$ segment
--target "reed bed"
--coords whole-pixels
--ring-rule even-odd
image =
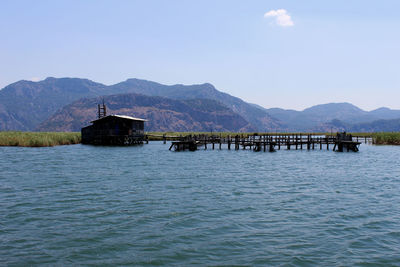
[[[10,146],[33,147],[47,147],[61,145],[81,144],[81,133],[77,132],[36,132],[0,131],[0,146]],[[288,133],[262,133],[264,132],[253,133],[217,132],[148,132],[150,141],[163,140],[162,135],[171,136],[176,136],[199,135],[204,134],[211,135],[215,135],[223,137],[241,135],[239,136],[247,137],[255,134],[260,135],[264,134],[269,135],[290,134]],[[373,143],[379,145],[400,145],[400,132],[380,132],[378,133],[351,133],[356,136],[373,136]],[[330,133],[312,133],[314,135],[330,135]],[[311,133],[294,133],[295,134],[300,134],[307,135]]]
[[[372,135],[373,139],[373,143],[379,145],[400,145],[400,132],[382,132],[378,133],[373,133]]]
[[[0,146],[10,146],[33,147],[48,147],[60,145],[68,145],[81,143],[81,132],[26,132],[8,131],[5,132],[0,132]]]

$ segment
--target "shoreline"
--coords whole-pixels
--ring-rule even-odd
[[[81,144],[81,132],[33,132],[11,131],[0,131],[0,146],[36,147],[49,147],[63,145]],[[255,133],[215,132],[147,132],[149,142],[150,141],[163,141],[163,135],[168,136],[181,136],[205,134],[210,135],[216,135],[224,137],[231,135],[232,136],[236,135],[247,136],[255,135]],[[381,132],[377,133],[350,133],[355,136],[372,136],[374,145],[393,145],[397,146],[400,145],[400,132]],[[330,133],[307,133],[293,133],[296,134],[301,134],[306,135],[310,134],[317,135],[333,135]],[[266,134],[270,135],[289,134],[287,133],[256,133],[258,134]]]

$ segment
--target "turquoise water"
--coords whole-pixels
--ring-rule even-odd
[[[43,148],[0,147],[0,265],[17,266],[37,265],[60,266],[84,265],[211,266],[219,265],[264,266],[400,266],[400,147],[361,145],[359,153],[339,153],[323,150],[308,151],[282,150],[275,153],[227,150],[201,150],[194,152],[168,152],[169,145],[155,142],[137,147],[98,147],[78,145]]]

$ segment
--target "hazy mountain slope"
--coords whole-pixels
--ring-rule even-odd
[[[316,120],[324,120],[324,121],[328,120],[337,119],[339,118],[345,121],[348,121],[356,119],[360,119],[364,117],[364,116],[368,116],[368,112],[364,111],[357,107],[349,103],[330,103],[318,105],[305,109],[302,113],[308,116],[312,116],[316,118]]]
[[[120,114],[143,118],[149,120],[145,125],[146,131],[252,131],[254,130],[245,119],[217,101],[206,99],[182,100],[175,100],[162,97],[158,97],[133,94],[119,94],[104,97],[108,110],[108,114]],[[40,125],[37,130],[46,131],[80,131],[81,127],[88,125],[90,121],[96,119],[99,98],[84,98],[66,106]]]
[[[258,131],[312,131],[317,128],[327,128],[324,124],[329,123],[333,120],[338,120],[346,124],[356,124],[372,122],[381,119],[395,119],[400,118],[400,110],[393,110],[386,108],[382,108],[369,112],[363,110],[349,103],[333,103],[314,106],[301,111],[286,110],[278,108],[266,109],[254,104],[249,104],[238,98],[219,91],[215,87],[208,83],[196,85],[164,85],[154,82],[136,79],[131,79],[114,85],[108,86],[85,79],[71,78],[48,78],[40,82],[20,81],[9,85],[0,91],[0,130],[35,130],[37,126],[63,107],[83,97],[91,97],[103,95],[111,95],[123,93],[138,93],[153,96],[161,96],[178,100],[201,99],[211,99],[222,103],[229,108],[231,112],[236,113],[250,123],[253,130]]]
[[[348,123],[338,120],[334,120],[330,122],[324,123],[312,129],[316,132],[331,132],[329,131],[335,132],[339,131],[358,132],[391,132],[400,131],[400,117],[399,119],[385,120],[376,120],[371,122],[361,123]]]
[[[0,90],[0,130],[33,130],[38,124],[46,119],[56,111],[65,105],[73,101],[86,96],[94,96],[104,94],[106,86],[85,79],[65,78],[58,79],[54,78],[49,78],[39,82],[21,81],[11,84]]]
[[[384,107],[377,109],[369,112],[369,114],[379,119],[395,119],[400,118],[400,110],[395,110]]]
[[[211,84],[189,85],[175,85],[169,86],[149,81],[134,79],[130,79],[126,81],[115,85],[107,86],[84,79],[70,78],[48,78],[41,82],[21,81],[11,84],[0,91],[0,130],[34,130],[38,125],[64,106],[80,98],[85,97],[126,93],[139,93],[152,96],[162,96],[177,99],[194,99],[199,98],[219,101],[244,118],[252,124],[254,130],[269,130],[279,128],[279,123],[268,115],[263,109],[251,105],[245,102],[240,99],[221,92],[215,89]]]
[[[279,108],[266,109],[269,114],[273,117],[280,120],[289,130],[300,131],[312,131],[316,129],[330,129],[330,127],[324,126],[322,124],[329,123],[333,120],[339,120],[343,123],[351,124],[366,123],[381,119],[387,119],[400,118],[400,111],[383,108],[369,112],[363,110],[349,103],[331,103],[327,104],[323,104],[314,106],[301,111],[279,109]]]
[[[396,119],[388,120],[377,120],[372,122],[366,123],[362,123],[354,124],[349,127],[349,131],[356,132],[381,132],[381,131],[385,132],[400,131],[400,118]]]
[[[280,129],[281,127],[280,122],[273,118],[263,109],[255,105],[247,103],[239,98],[230,95],[216,90],[214,86],[208,83],[196,85],[183,85],[179,84],[170,86],[144,80],[134,79],[128,79],[127,81],[116,84],[109,87],[109,90],[115,93],[129,92],[155,96],[162,96],[175,99],[187,99],[200,98],[216,100],[222,103],[243,117],[252,124],[254,128],[260,131],[273,130]]]
[[[305,131],[314,125],[315,125],[313,118],[309,119],[305,118],[306,116],[303,115],[302,112],[294,110],[287,110],[279,108],[272,108],[270,109],[266,109],[267,112],[274,118],[280,121],[284,129],[288,131]]]

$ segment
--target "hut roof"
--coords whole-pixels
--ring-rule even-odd
[[[92,123],[96,122],[112,117],[123,119],[138,121],[143,121],[143,122],[147,121],[147,120],[124,115],[110,115],[103,117],[93,121],[91,121]]]

